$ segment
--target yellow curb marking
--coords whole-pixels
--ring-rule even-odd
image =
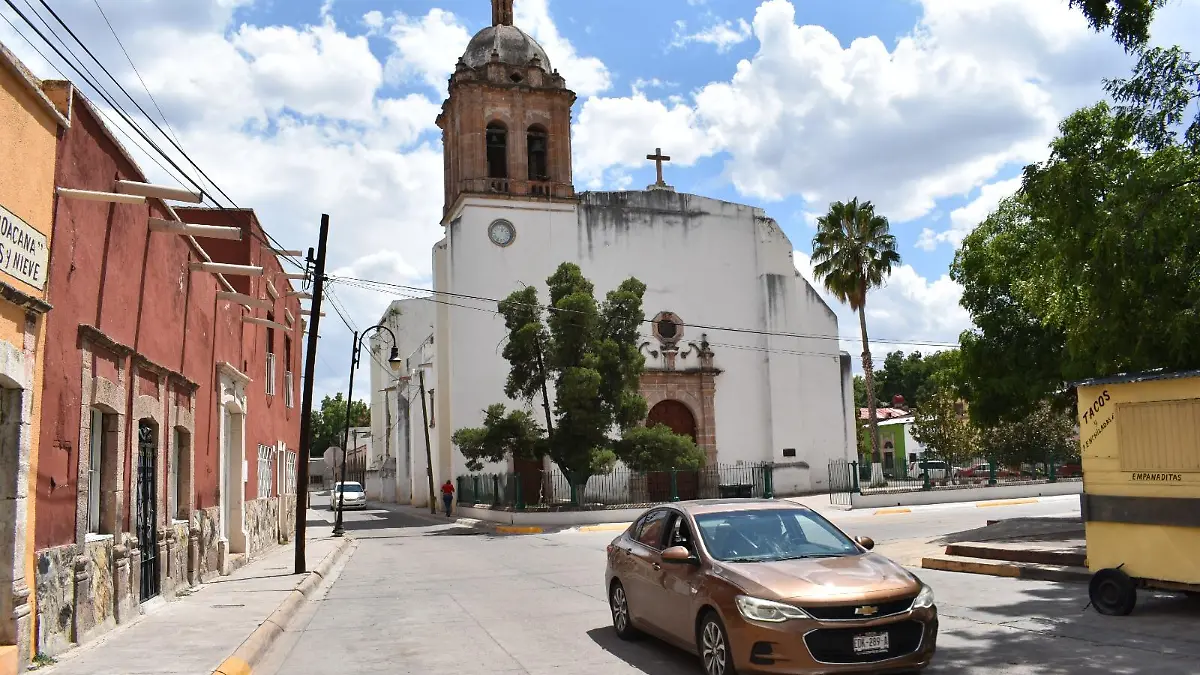
[[[898,514],[911,513],[911,508],[889,508],[887,509],[879,509],[874,511],[873,515],[885,515]]]
[[[618,531],[623,531],[629,527],[630,523],[612,523],[608,524],[602,524],[583,526],[579,527],[577,531],[584,532]]]
[[[496,527],[496,531],[500,533],[511,534],[539,534],[543,532],[543,528],[535,526],[507,526],[501,525]]]
[[[980,502],[975,505],[978,507],[992,507],[1014,505],[1038,503],[1040,499],[1034,498],[1027,498],[1025,499],[1018,499],[984,502]]]
[[[234,657],[230,657],[217,668],[212,675],[252,675],[252,669],[248,663],[241,659]]]

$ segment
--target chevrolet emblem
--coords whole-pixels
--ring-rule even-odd
[[[872,616],[878,613],[878,608],[874,606],[863,606],[855,609],[855,616]]]

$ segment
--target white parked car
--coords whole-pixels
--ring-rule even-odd
[[[908,475],[910,479],[922,479],[927,468],[930,481],[941,481],[945,480],[952,474],[953,470],[945,461],[939,460],[921,460],[910,463],[908,469]]]
[[[348,482],[344,483],[338,482],[334,486],[331,492],[330,510],[336,510],[341,502],[343,510],[350,509],[360,509],[365,508],[366,504],[365,492],[362,486],[357,482]],[[342,494],[344,488],[344,498]]]

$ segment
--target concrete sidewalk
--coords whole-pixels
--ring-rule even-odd
[[[64,654],[55,665],[39,668],[36,672],[50,675],[210,675],[246,643],[269,641],[267,619],[280,623],[284,617],[273,613],[287,605],[300,585],[310,578],[321,581],[314,571],[329,568],[338,556],[349,549],[350,538],[332,538],[330,527],[310,508],[306,553],[308,573],[294,575],[294,549],[292,545],[282,546],[251,562],[233,573],[197,587],[189,594],[111,632],[100,639]],[[314,585],[311,581],[302,591]]]

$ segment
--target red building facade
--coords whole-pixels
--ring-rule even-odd
[[[48,317],[35,528],[37,651],[51,655],[87,641],[140,613],[140,605],[233,569],[247,559],[292,537],[295,505],[294,467],[299,441],[299,386],[301,323],[299,301],[252,210],[176,209],[156,198],[137,203],[83,200],[61,192],[56,200],[52,232],[63,244],[51,247],[47,299],[54,306]],[[59,136],[56,187],[113,194],[118,181],[145,182],[145,177],[88,102],[63,84],[45,83],[48,91],[60,90],[72,125]],[[200,238],[151,229],[151,219],[213,224],[241,230],[239,240]],[[212,262],[248,266],[237,273],[215,274]]]

